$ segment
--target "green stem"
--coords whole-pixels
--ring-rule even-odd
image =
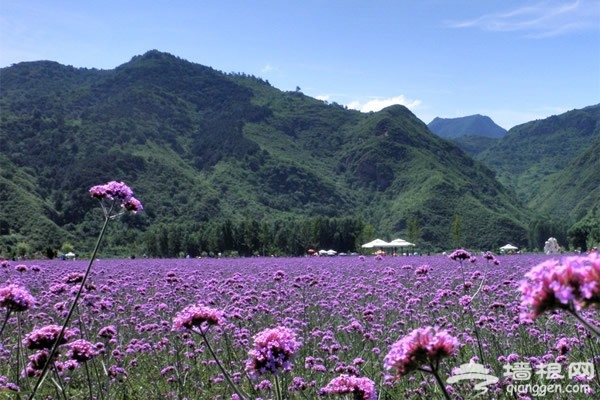
[[[279,376],[275,376],[275,386],[276,396],[276,400],[282,400],[282,392],[281,390]]]
[[[471,304],[475,298],[480,291],[485,282],[486,277],[487,273],[487,267],[485,271],[484,270],[484,275],[478,288],[474,294],[471,298]]]
[[[229,375],[220,362],[218,358],[212,348],[203,330],[201,328],[194,332],[199,332],[204,342],[220,370],[224,376],[228,383],[234,391],[242,400],[246,400],[248,398],[242,394],[237,387],[233,382],[229,376]]]
[[[88,277],[99,248],[107,227],[114,204],[114,201],[108,213],[105,213],[105,220],[95,246],[82,281],[78,291],[66,317],[61,330],[54,343],[47,361],[38,380],[37,380],[29,399],[33,400],[35,395],[43,380],[53,359],[57,352],[60,343],[65,332],[67,326],[74,312],[76,306],[85,286]]]
[[[598,328],[591,324],[582,317],[579,314],[576,310],[574,306],[574,305],[571,304],[568,310],[579,322],[583,324],[586,329],[597,338],[600,339],[600,331]]]
[[[485,364],[485,358],[484,360],[483,350],[479,333],[479,330],[475,321],[473,313],[472,302],[471,302],[470,306],[469,304],[470,309],[468,313],[473,327],[473,331],[475,335],[477,343],[477,347],[479,355],[480,361],[483,364]]]
[[[9,308],[7,308],[6,313],[6,315],[1,328],[0,329],[0,338],[2,334],[8,321],[12,310]]]
[[[437,371],[437,368],[433,368],[433,364],[431,372],[434,376],[445,397],[447,400],[451,400],[451,398],[445,387],[445,385],[442,379],[439,375]]]
[[[17,367],[16,372],[17,370],[16,379],[16,383],[19,387],[20,385],[20,375],[19,371],[21,370],[21,357],[23,357],[23,355],[21,349],[22,342],[19,339],[17,342],[17,356],[16,354]],[[21,321],[20,316],[21,315],[17,314],[17,318],[18,334],[20,336],[22,331],[21,328]],[[23,365],[25,365],[24,362]]]

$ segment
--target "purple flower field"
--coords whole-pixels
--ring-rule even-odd
[[[481,392],[477,378],[445,383],[444,393],[439,384],[455,374],[463,364],[480,363],[498,380],[488,385],[485,399],[535,398],[532,393],[518,394],[508,387],[516,382],[534,385],[586,385],[585,393],[546,394],[545,398],[588,399],[600,393],[599,368],[600,341],[576,319],[559,307],[550,307],[535,320],[523,319],[528,311],[522,306],[521,285],[528,271],[553,257],[542,255],[498,256],[499,266],[480,255],[476,261],[443,256],[413,257],[315,257],[305,258],[96,260],[47,378],[35,397],[42,399],[240,399],[315,399],[320,398],[373,399],[472,398]],[[5,261],[0,268],[0,314],[2,321],[0,353],[0,397],[6,392],[26,399],[54,340],[81,283],[88,261]],[[593,374],[570,374],[572,362],[595,366]],[[598,310],[590,307],[579,312],[592,325],[599,326]],[[531,371],[528,381],[507,373],[512,366]],[[428,343],[415,330],[429,326],[436,329],[426,331]],[[552,364],[553,376],[537,373]]]

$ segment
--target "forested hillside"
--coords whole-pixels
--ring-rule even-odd
[[[577,177],[577,173],[591,174],[597,177],[600,172],[600,168],[594,168],[594,159],[584,165],[578,158],[591,159],[584,155],[597,145],[597,141],[600,137],[600,105],[596,105],[520,125],[511,129],[499,142],[483,153],[478,158],[497,172],[499,180],[516,191],[523,201],[533,208],[549,209],[554,208],[561,215],[567,215],[578,208],[576,198],[596,189],[591,179],[591,185],[579,188],[585,192],[578,191],[569,204],[556,208],[556,204],[543,205],[545,198],[561,180],[560,175],[568,174],[574,183],[581,180]],[[580,217],[582,212],[576,211],[572,218]]]
[[[98,206],[87,194],[90,186],[120,179],[133,188],[146,210],[112,225],[107,237],[106,255],[148,254],[152,256],[236,252],[240,254],[302,254],[309,248],[333,248],[339,251],[357,251],[359,244],[378,236],[389,240],[401,236],[418,243],[420,251],[433,251],[461,246],[490,250],[508,241],[527,247],[530,214],[511,191],[497,181],[492,171],[447,141],[435,135],[405,107],[393,106],[376,113],[366,114],[304,96],[301,91],[281,92],[262,79],[242,74],[227,74],[153,50],[112,70],[78,69],[47,61],[22,63],[0,70],[0,257],[41,252],[50,255],[68,243],[81,253],[89,252],[99,228]]]
[[[551,234],[560,237],[562,243],[573,242],[579,243],[576,247],[587,248],[600,242],[600,214],[597,209],[600,202],[600,105],[596,105],[520,125],[513,128],[501,139],[477,158],[496,171],[499,181],[516,192],[521,200],[531,210],[530,214],[534,225],[545,225],[544,234],[534,241],[538,246],[544,236]],[[569,229],[580,222],[588,226],[586,234],[589,236],[587,245],[582,245],[581,234],[577,235],[575,229]]]

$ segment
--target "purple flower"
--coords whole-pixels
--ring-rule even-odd
[[[133,192],[127,185],[122,182],[111,181],[104,185],[93,186],[89,191],[92,197],[103,199],[116,200],[120,200],[124,202],[128,200],[133,196]]]
[[[471,259],[472,255],[467,251],[463,249],[457,249],[449,255],[449,258],[456,261],[459,261]]]
[[[115,326],[114,325],[110,325],[104,327],[99,330],[98,336],[104,338],[111,339],[117,335],[117,330]]]
[[[92,197],[97,198],[101,200],[105,199],[110,200],[121,201],[121,207],[122,207],[129,211],[136,212],[143,210],[143,206],[133,195],[133,191],[125,184],[123,182],[111,181],[106,184],[93,186],[89,191]]]
[[[579,309],[600,303],[600,256],[592,252],[589,256],[569,257],[565,258],[563,262],[554,259],[540,263],[525,274],[526,280],[521,282],[520,288],[521,294],[521,304],[532,311],[528,314],[521,315],[524,318],[536,318],[544,312],[553,309],[563,309],[568,310],[572,307]]]
[[[215,325],[223,325],[224,320],[222,311],[210,307],[195,305],[190,305],[176,315],[173,321],[173,330],[176,331],[187,329],[192,329],[195,327],[199,327]]]
[[[16,312],[20,312],[28,310],[33,304],[35,300],[29,293],[27,290],[15,284],[11,284],[5,287],[0,288],[0,307],[4,307],[11,311]]]
[[[415,270],[415,274],[418,275],[427,275],[427,274],[430,270],[430,269],[429,265],[425,264],[423,264]]]
[[[397,379],[410,373],[418,369],[423,365],[427,365],[431,367],[436,364],[441,358],[454,355],[458,349],[459,343],[457,339],[450,335],[444,330],[438,331],[436,328],[430,327],[414,329],[410,334],[393,344],[391,349],[384,359],[384,365],[386,370],[393,373],[389,377]]]
[[[306,390],[309,386],[309,384],[302,378],[297,376],[292,379],[292,383],[288,388],[289,391],[302,391]]]
[[[127,211],[131,211],[135,213],[143,210],[143,206],[142,206],[141,202],[134,197],[130,197],[127,201],[123,202],[121,206],[127,210]]]
[[[107,369],[107,373],[109,377],[114,378],[119,377],[117,376],[122,375],[126,377],[128,375],[127,371],[123,368],[116,365],[112,365]]]
[[[462,296],[459,300],[459,304],[463,307],[467,307],[471,304],[472,300],[472,297],[468,295],[464,295],[466,296]]]
[[[39,376],[45,365],[48,362],[50,353],[47,349],[41,349],[28,357],[29,361],[24,371],[24,375],[30,377],[35,376]],[[54,355],[54,361],[56,361],[58,354]]]
[[[19,386],[14,383],[8,381],[8,378],[5,376],[0,376],[0,393],[9,391],[20,392],[21,390]]]
[[[377,400],[377,394],[374,381],[368,378],[354,376],[343,374],[333,379],[324,387],[319,390],[319,396],[323,396],[331,394],[352,394],[354,399],[369,400]]]
[[[73,273],[69,273],[64,279],[64,283],[72,284],[82,282],[85,276],[83,273],[75,272],[71,272]]]
[[[489,251],[488,251],[483,254],[483,258],[488,261],[490,261],[495,265],[499,265],[500,263],[499,261],[493,253]]]
[[[556,343],[554,347],[554,348],[560,355],[564,355],[569,352],[570,348],[571,348],[569,343],[567,339],[565,338],[560,338]]]
[[[33,350],[48,349],[52,348],[62,329],[62,327],[57,325],[48,325],[41,328],[37,329],[26,335],[23,341],[23,345],[29,349]],[[64,344],[72,337],[76,334],[76,332],[67,328],[64,332],[59,344]]]
[[[24,264],[20,264],[16,266],[15,269],[18,272],[27,272],[29,268],[25,265]]]
[[[277,328],[263,330],[254,336],[254,348],[249,351],[250,358],[246,361],[246,369],[252,377],[256,378],[267,373],[271,373],[276,374],[280,371],[286,372],[292,370],[292,363],[294,355],[301,345],[296,339],[295,333],[291,329],[283,327],[275,327]]]
[[[83,339],[79,339],[68,344],[69,348],[66,354],[68,357],[80,363],[87,361],[93,358],[99,354],[94,344],[93,344],[88,341]]]

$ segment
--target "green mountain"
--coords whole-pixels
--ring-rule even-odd
[[[47,61],[21,63],[0,70],[0,158],[2,162],[0,206],[0,255],[15,255],[15,242],[21,242],[33,252],[56,247],[68,240],[80,251],[90,251],[99,226],[98,207],[87,191],[90,186],[120,179],[133,188],[146,209],[140,215],[124,217],[108,231],[106,247],[111,254],[145,253],[166,256],[235,250],[243,254],[264,253],[301,254],[310,246],[333,247],[341,251],[357,249],[357,245],[376,236],[389,239],[403,237],[416,241],[422,250],[449,249],[460,245],[489,250],[508,241],[527,246],[529,215],[512,192],[496,180],[493,172],[451,143],[435,135],[405,107],[393,106],[376,113],[362,113],[307,97],[300,92],[282,92],[261,79],[243,74],[228,74],[157,51],[151,51],[112,70],[78,69]]]
[[[494,145],[498,140],[506,134],[506,130],[494,123],[492,119],[486,116],[478,115],[456,118],[441,118],[437,117],[428,124],[428,128],[434,133],[441,137],[451,140],[463,150],[472,156],[477,157],[482,152]]]
[[[600,138],[600,104],[577,110],[573,110],[563,114],[523,124],[510,129],[506,136],[501,139],[496,144],[480,154],[478,158],[495,171],[499,180],[505,185],[513,189],[528,206],[534,209],[552,209],[556,204],[545,205],[545,197],[558,189],[558,185],[562,180],[560,176],[572,178],[571,188],[580,184],[581,180],[576,174],[591,174],[595,176],[600,173],[600,168],[592,163],[583,163],[578,159],[593,160],[592,156],[584,157]],[[566,215],[578,208],[576,202],[582,199],[584,193],[578,191],[572,197],[574,202],[560,205],[558,215]],[[592,185],[577,188],[586,192],[592,192],[597,188]],[[572,217],[576,218],[577,211]],[[593,183],[593,179],[588,182]]]
[[[501,138],[506,134],[506,130],[494,123],[492,119],[487,116],[477,114],[458,118],[444,118],[436,117],[428,124],[428,128],[434,133],[444,138],[456,138],[464,136],[474,136],[490,138]]]
[[[563,169],[542,178],[539,191],[531,198],[530,203],[533,208],[547,215],[552,215],[559,219],[566,219],[572,222],[581,220],[600,206],[600,133],[595,140],[581,150],[575,159],[568,163]]]
[[[569,243],[574,247],[580,247],[584,250],[600,243],[600,212],[598,208],[600,201],[600,105],[596,105],[514,127],[496,144],[480,154],[478,158],[495,170],[498,178],[504,185],[514,190],[531,211],[530,245],[540,248],[549,236],[557,237],[560,243]]]

